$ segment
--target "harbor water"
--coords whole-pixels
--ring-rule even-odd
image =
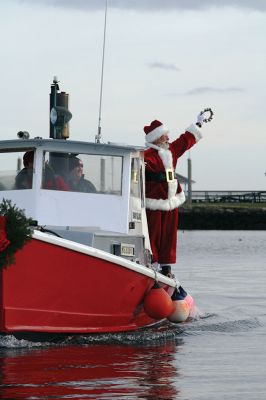
[[[113,399],[220,400],[224,399],[237,400],[264,400],[266,395],[266,381],[265,377],[266,363],[266,231],[180,231],[178,235],[178,257],[174,272],[182,284],[194,298],[197,305],[196,317],[185,323],[176,325],[168,323],[161,326],[133,333],[92,336],[69,336],[59,343],[49,342],[36,343],[25,340],[19,340],[10,335],[0,337],[0,399]]]

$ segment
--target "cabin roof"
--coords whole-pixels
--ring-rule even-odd
[[[115,151],[116,152],[131,152],[140,151],[145,149],[145,147],[141,146],[128,145],[119,143],[107,142],[109,143],[99,143],[79,141],[56,139],[43,139],[38,137],[33,139],[23,139],[1,140],[0,143],[0,149],[19,149],[23,151],[32,148],[43,147],[48,150],[65,152],[69,151],[78,152],[87,151],[91,151],[94,153],[107,153]]]

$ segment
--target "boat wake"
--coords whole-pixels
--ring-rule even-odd
[[[198,314],[189,319],[184,323],[177,324],[166,321],[149,328],[144,328],[137,331],[116,333],[110,333],[87,335],[74,335],[68,336],[56,335],[31,336],[17,335],[17,337],[13,335],[0,335],[0,349],[38,348],[43,347],[57,346],[105,344],[144,345],[156,345],[172,341],[176,342],[183,341],[184,337],[204,334],[208,333],[229,334],[238,334],[253,329],[261,328],[264,324],[259,318],[255,318],[221,321],[216,320],[220,317],[215,314],[204,314],[198,311]]]
[[[40,340],[38,336],[25,339],[19,338],[11,335],[0,336],[0,348],[14,349],[18,348],[37,348],[41,347],[79,345],[108,344],[123,344],[128,345],[137,344],[160,344],[164,342],[175,341],[182,332],[184,328],[184,324],[177,325],[166,322],[164,325],[151,328],[147,328],[136,331],[116,333],[108,333],[88,335],[76,335],[64,337],[56,336],[45,339],[44,337]]]
[[[188,325],[186,329],[183,333],[186,335],[202,335],[204,331],[205,333],[232,334],[237,334],[249,331],[250,330],[259,328],[265,325],[256,317],[254,317],[243,319],[232,320],[212,322],[213,318],[218,319],[216,315],[205,316],[205,322],[203,321],[197,324],[193,323],[189,326]],[[208,317],[208,323],[205,323]]]

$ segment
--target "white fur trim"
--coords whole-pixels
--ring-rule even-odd
[[[165,169],[173,169],[173,160],[172,153],[169,149],[165,149],[160,147],[158,151],[158,154],[162,161]]]
[[[145,144],[147,147],[156,149],[157,151],[161,150],[162,147],[160,147],[152,143],[146,142],[145,143]]]
[[[146,208],[152,210],[156,210],[169,211],[174,209],[177,208],[184,203],[186,199],[183,191],[168,199],[156,199],[146,198]]]
[[[147,142],[153,142],[158,139],[163,135],[168,133],[169,131],[167,127],[163,125],[162,125],[149,132],[151,133],[146,134],[146,136],[145,138]]]
[[[156,199],[146,198],[146,209],[156,210],[169,211],[179,207],[180,205],[184,203],[186,199],[184,192],[176,193],[178,185],[177,179],[174,180],[168,183],[168,199]],[[172,152],[167,149],[159,148],[158,154],[161,159],[165,169],[173,169],[173,161]]]
[[[196,124],[192,124],[185,130],[193,134],[196,140],[197,143],[202,137],[203,137],[201,131],[197,125]]]

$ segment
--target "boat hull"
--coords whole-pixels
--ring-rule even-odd
[[[154,283],[152,276],[148,276],[110,260],[84,253],[65,246],[51,243],[41,240],[32,239],[24,248],[16,253],[16,262],[1,271],[1,280],[0,331],[5,333],[20,332],[88,333],[116,332],[134,330],[159,322],[150,318],[143,310],[143,299],[150,290]],[[165,289],[171,295],[174,288],[165,284]]]

